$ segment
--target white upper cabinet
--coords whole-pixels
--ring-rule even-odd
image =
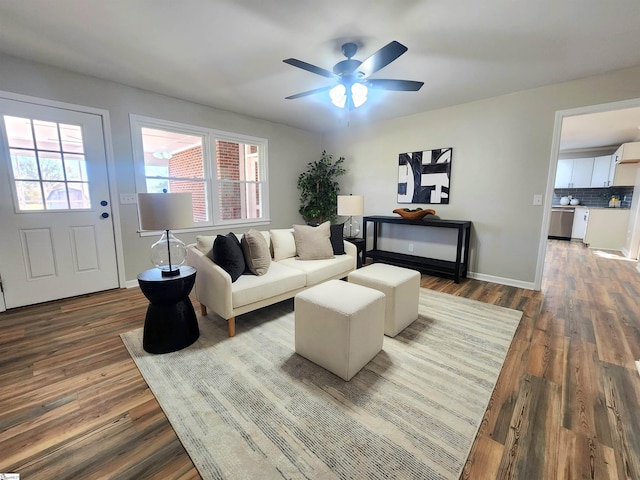
[[[591,183],[591,188],[605,188],[615,186],[634,186],[636,170],[640,164],[634,163],[619,163],[614,160],[619,157],[614,154],[609,156],[600,156],[595,158]]]
[[[587,188],[591,186],[592,175],[594,164],[594,158],[580,158],[574,160],[572,178],[572,188]]]
[[[594,157],[589,158],[559,159],[556,174],[555,188],[586,188],[591,187],[594,164]]]
[[[601,156],[595,157],[594,161],[594,165],[593,172],[591,180],[591,187],[595,188],[602,187],[610,187],[612,179],[610,174],[612,161],[612,155],[607,155],[605,156]]]
[[[573,159],[558,159],[555,184],[555,188],[569,188],[570,186],[573,167]]]

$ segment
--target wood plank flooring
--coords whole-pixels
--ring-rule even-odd
[[[549,241],[542,292],[538,292],[468,279],[456,284],[449,280],[423,275],[421,286],[523,311],[523,316],[463,473],[462,479],[640,479],[640,379],[633,360],[640,360],[640,274],[633,264],[614,253],[589,250],[575,242]],[[178,479],[201,478],[119,338],[120,333],[142,326],[147,303],[138,289],[118,290],[18,309],[0,314],[0,472],[19,472],[22,479],[83,479],[106,478],[131,479]]]

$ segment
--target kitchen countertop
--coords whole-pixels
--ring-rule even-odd
[[[628,207],[601,207],[587,206],[579,204],[580,205],[552,205],[552,208],[577,208],[596,209],[617,210],[624,210],[631,209]]]
[[[631,209],[628,207],[587,207],[585,208],[592,209],[598,209],[615,210],[627,210]]]

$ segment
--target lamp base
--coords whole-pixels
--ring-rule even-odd
[[[152,262],[161,272],[162,277],[174,277],[180,275],[180,266],[184,264],[186,260],[186,247],[184,243],[173,235],[168,229],[163,234],[160,240],[153,244],[151,248],[151,258]]]
[[[359,222],[350,216],[348,220],[344,223],[343,230],[343,237],[348,238],[356,238],[359,234],[361,230]]]
[[[179,276],[180,274],[180,268],[176,266],[175,268],[167,270],[168,269],[161,268],[161,273],[162,277],[172,277]]]

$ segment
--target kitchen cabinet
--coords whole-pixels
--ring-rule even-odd
[[[571,238],[580,239],[584,239],[586,231],[587,223],[589,212],[589,208],[580,207],[576,207],[574,212],[573,223],[572,229]]]
[[[622,251],[626,240],[630,209],[610,208],[590,208],[588,220],[584,239],[584,243],[588,244],[590,248],[608,249]]]
[[[615,153],[614,155],[600,156],[594,158],[593,170],[590,187],[595,188],[606,188],[614,186],[633,186],[637,169],[640,163],[620,163],[615,161]]]
[[[612,160],[612,170],[610,174],[611,186],[633,186],[635,181],[636,173],[640,164],[636,163],[616,163]]]
[[[640,162],[640,142],[629,142],[621,145],[612,156],[615,163],[619,163],[632,162]]]
[[[611,174],[612,155],[607,155],[605,156],[599,156],[594,158],[594,164],[592,177],[590,186],[593,188],[606,187],[610,187],[612,179],[610,178]]]
[[[591,185],[594,162],[594,157],[588,158],[558,159],[556,175],[555,188],[589,188]]]

